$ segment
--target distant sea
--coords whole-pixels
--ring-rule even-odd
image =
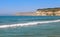
[[[60,37],[60,16],[0,16],[0,37]]]

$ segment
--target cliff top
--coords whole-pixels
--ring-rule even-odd
[[[37,11],[46,11],[49,12],[47,11],[53,12],[60,11],[60,8],[45,8],[43,9],[37,9]]]

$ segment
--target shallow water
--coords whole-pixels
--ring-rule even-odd
[[[0,37],[60,37],[60,17],[58,16],[0,16]],[[55,21],[55,22],[54,23],[54,21]],[[41,22],[42,22],[42,23],[41,24]],[[22,25],[22,26],[21,27],[21,25]]]

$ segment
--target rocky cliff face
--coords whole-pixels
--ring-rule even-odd
[[[47,8],[45,9],[37,9],[36,14],[36,15],[41,16],[60,16],[60,8]]]

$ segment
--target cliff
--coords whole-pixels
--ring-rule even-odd
[[[37,9],[36,14],[36,15],[41,16],[60,16],[60,8],[45,8],[43,9]]]
[[[16,15],[19,16],[60,16],[60,8],[45,8],[41,9],[37,9],[36,12],[17,12]]]

